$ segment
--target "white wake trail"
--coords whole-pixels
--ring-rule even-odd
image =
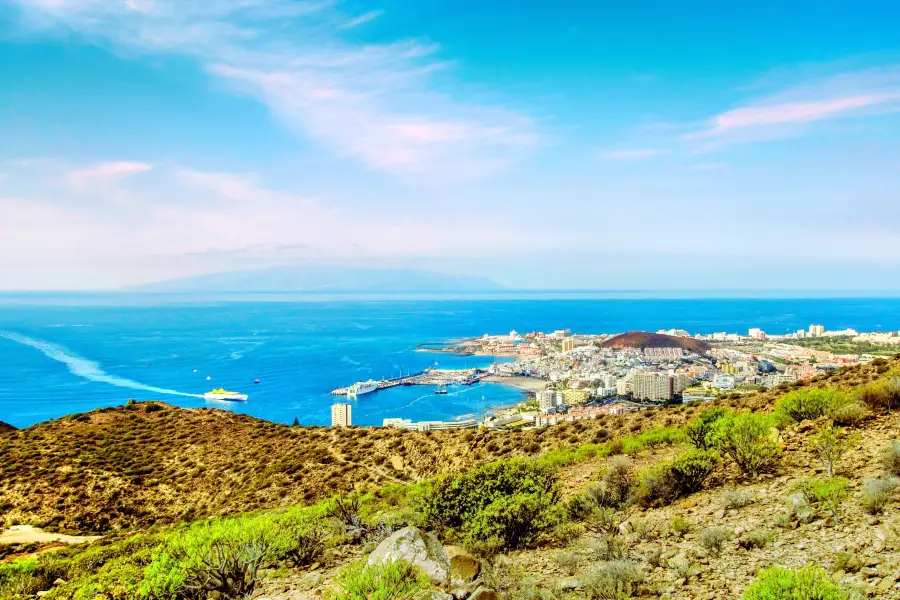
[[[202,395],[185,393],[174,390],[146,385],[136,381],[108,374],[96,362],[76,356],[62,346],[41,340],[38,340],[12,332],[0,331],[0,337],[37,349],[49,358],[65,364],[71,373],[75,375],[91,381],[105,383],[113,386],[151,392],[161,394],[189,397],[202,398]]]

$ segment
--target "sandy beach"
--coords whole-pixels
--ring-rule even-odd
[[[519,376],[509,377],[487,376],[480,380],[487,383],[496,383],[516,387],[525,391],[537,392],[546,389],[547,382],[541,379],[532,377],[523,377]]]
[[[0,543],[7,544],[48,543],[55,542],[59,542],[67,544],[77,544],[97,540],[101,536],[76,536],[47,532],[35,527],[27,525],[15,525],[4,531],[0,531]]]

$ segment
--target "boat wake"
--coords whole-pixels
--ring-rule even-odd
[[[0,331],[0,337],[37,349],[49,358],[65,364],[72,374],[91,381],[109,384],[118,387],[140,390],[154,393],[187,397],[202,398],[202,395],[185,393],[174,390],[147,385],[136,381],[108,374],[102,369],[98,363],[77,356],[62,346],[11,332]]]

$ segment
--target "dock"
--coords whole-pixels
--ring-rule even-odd
[[[421,385],[437,387],[452,385],[471,385],[480,381],[485,372],[481,369],[443,370],[428,368],[423,371],[415,374],[388,379],[383,379],[376,382],[376,389],[372,392],[398,386]],[[345,396],[349,394],[349,386],[335,389],[329,393],[336,396]]]

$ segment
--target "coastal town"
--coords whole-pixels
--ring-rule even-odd
[[[722,332],[696,335],[681,329],[611,334],[579,334],[567,329],[550,332],[491,334],[421,349],[428,352],[504,357],[508,362],[496,362],[488,368],[456,371],[431,369],[409,377],[381,382],[368,382],[336,390],[332,394],[353,396],[353,389],[377,390],[396,385],[436,385],[435,393],[480,382],[505,384],[521,389],[525,399],[516,405],[494,408],[479,418],[465,418],[449,421],[421,421],[399,418],[385,418],[382,426],[419,430],[474,428],[514,429],[537,427],[630,412],[671,403],[705,402],[721,396],[744,394],[807,380],[821,373],[900,352],[900,332],[861,333],[851,329],[829,331],[822,325],[812,324],[806,329],[783,335],[771,335],[759,328],[749,328],[746,334]],[[332,426],[352,425],[352,404],[342,401],[332,406]]]

